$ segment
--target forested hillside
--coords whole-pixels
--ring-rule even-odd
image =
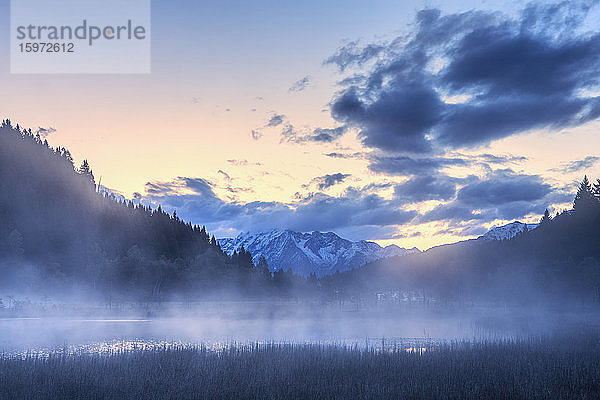
[[[208,293],[226,289],[241,295],[259,294],[279,285],[283,274],[273,277],[262,264],[258,269],[253,265],[251,254],[243,249],[228,257],[202,227],[183,222],[174,212],[171,216],[159,208],[154,209],[130,202],[119,202],[110,195],[98,192],[93,173],[87,161],[76,169],[70,152],[64,148],[52,148],[40,136],[12,124],[6,119],[0,127],[0,286],[11,290],[56,291],[67,294],[73,287],[84,293],[104,295],[111,293],[137,299],[158,299],[174,295],[201,297]]]
[[[565,211],[551,218],[547,210],[537,229],[522,232],[512,239],[499,241],[469,241],[433,248],[423,253],[373,262],[363,268],[324,278],[322,285],[337,289],[346,297],[368,293],[404,290],[419,290],[427,298],[444,302],[497,301],[507,304],[563,304],[575,302],[579,304],[597,304],[600,299],[600,179],[593,186],[585,176],[575,197],[572,210]]]
[[[437,247],[422,253],[376,261],[364,267],[318,279],[313,275],[306,279],[281,270],[271,273],[264,257],[254,266],[251,254],[243,248],[228,256],[203,228],[181,220],[177,215],[130,202],[121,202],[105,192],[98,190],[91,167],[86,160],[77,169],[67,148],[50,148],[47,142],[28,130],[13,126],[7,119],[0,128],[0,289],[40,293],[81,294],[103,298],[109,296],[140,301],[179,298],[239,297],[258,296],[303,296],[325,300],[367,298],[386,291],[419,290],[425,297],[439,302],[500,301],[504,303],[561,303],[571,299],[589,305],[600,300],[600,180],[592,186],[585,177],[574,200],[573,209],[552,217],[547,212],[536,229],[522,232],[510,240],[496,241],[471,241]]]

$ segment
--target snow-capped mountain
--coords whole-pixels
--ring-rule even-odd
[[[485,234],[479,237],[477,240],[500,240],[509,239],[524,231],[526,225],[528,230],[532,230],[536,228],[538,224],[527,224],[516,221],[509,224],[497,227],[492,228]]]
[[[242,246],[251,252],[256,263],[262,255],[266,258],[271,269],[291,269],[296,273],[306,276],[313,272],[319,277],[325,275],[358,267],[375,260],[387,257],[398,256],[419,252],[418,248],[406,249],[393,245],[383,248],[374,242],[362,241],[354,242],[341,238],[332,232],[326,233],[317,232],[303,233],[286,230],[274,230],[264,233],[242,233],[235,238],[227,238],[218,240],[223,250],[229,254],[240,250]]]

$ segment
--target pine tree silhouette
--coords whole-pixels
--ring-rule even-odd
[[[80,175],[84,177],[86,180],[90,182],[92,190],[96,190],[95,183],[95,179],[91,168],[86,158],[82,163],[78,171]],[[70,154],[69,152],[69,156],[70,158]]]
[[[551,222],[552,218],[551,219],[549,211],[550,210],[546,209],[543,216],[540,221],[539,226],[543,226],[550,222]]]
[[[594,183],[592,191],[595,197],[600,200],[600,179],[597,179],[596,183]]]
[[[599,204],[598,199],[594,196],[591,185],[586,175],[580,185],[577,193],[574,200],[573,207],[575,214],[583,215],[591,213]]]

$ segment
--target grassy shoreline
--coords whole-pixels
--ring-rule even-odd
[[[596,398],[600,390],[600,342],[597,337],[564,338],[558,339],[533,339],[492,342],[457,342],[441,345],[422,354],[408,352],[403,349],[386,352],[327,345],[266,345],[255,347],[233,347],[217,352],[201,348],[189,348],[142,351],[100,356],[56,354],[46,358],[0,359],[0,398],[39,399],[349,399],[431,398],[436,399],[475,398],[498,399],[518,398],[523,399]]]

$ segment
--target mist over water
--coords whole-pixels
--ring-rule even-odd
[[[211,349],[235,345],[250,345],[258,343],[325,344],[365,347],[403,346],[408,349],[415,345],[429,346],[454,341],[489,341],[554,335],[565,331],[597,326],[598,320],[587,313],[550,312],[538,310],[526,310],[514,311],[490,308],[469,309],[448,311],[415,308],[411,310],[371,309],[351,312],[338,309],[310,310],[303,304],[236,303],[225,302],[196,305],[183,311],[178,306],[165,304],[160,315],[144,316],[116,312],[96,315],[85,312],[83,305],[79,314],[26,317],[13,316],[0,319],[0,351],[6,355],[20,353],[65,350],[103,353],[108,347],[116,351],[153,348],[158,345],[201,345]]]

